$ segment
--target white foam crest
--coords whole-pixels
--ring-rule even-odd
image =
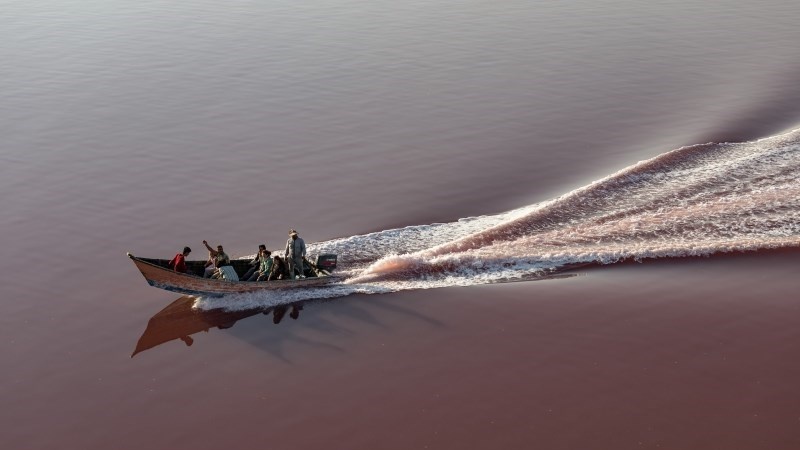
[[[258,293],[234,298],[198,300],[198,307],[223,307],[238,309],[273,306],[302,300],[337,297],[357,293],[379,293],[450,286],[464,286],[546,275],[567,267],[584,264],[609,264],[624,260],[641,260],[651,258],[705,256],[718,253],[800,246],[800,130],[782,135],[746,143],[705,144],[681,148],[637,164],[550,201],[499,214],[463,219],[457,222],[415,226],[350,237],[309,245],[311,251],[338,253],[348,277],[345,282],[332,286],[278,293]]]
[[[409,253],[425,249],[438,244],[451,241],[470,234],[483,230],[496,224],[506,222],[526,215],[539,208],[539,203],[499,214],[464,218],[454,222],[411,226],[336,239],[312,244],[308,246],[308,251],[315,254],[332,253],[339,255],[339,260],[341,264],[347,265],[367,263],[390,254]]]
[[[355,294],[378,294],[392,292],[392,290],[378,284],[367,284],[363,285],[353,284],[333,284],[328,286],[280,291],[267,291],[232,295],[221,297],[200,297],[195,300],[194,308],[204,309],[245,310],[265,308],[294,303],[302,301],[317,300],[342,297]]]

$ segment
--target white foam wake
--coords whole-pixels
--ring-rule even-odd
[[[681,148],[637,164],[548,202],[529,206],[501,214],[461,219],[457,222],[415,226],[344,238],[309,245],[311,253],[337,253],[347,280],[339,285],[291,292],[255,294],[233,298],[198,300],[198,306],[204,308],[224,307],[238,309],[262,307],[308,299],[337,297],[354,293],[382,293],[402,290],[471,285],[547,274],[572,265],[594,263],[607,264],[628,259],[695,256],[734,251],[747,251],[800,245],[800,129],[783,135],[745,143],[705,144]]]

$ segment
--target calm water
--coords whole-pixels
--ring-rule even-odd
[[[546,281],[360,295],[306,306],[298,320],[208,312],[198,318],[180,302],[165,321],[157,314],[177,297],[148,287],[124,254],[168,257],[189,244],[200,258],[203,239],[222,244],[232,256],[251,255],[259,242],[278,249],[292,226],[310,243],[392,229],[497,214],[556,198],[640,161],[686,145],[765,138],[800,127],[800,5],[783,1],[664,2],[646,6],[630,1],[532,3],[448,2],[154,2],[0,1],[0,224],[6,256],[0,263],[2,307],[0,435],[8,448],[299,448],[571,448],[792,449],[800,447],[800,368],[799,254],[792,250],[586,269],[580,276]],[[173,339],[130,358],[139,340],[152,338],[148,325],[165,324],[157,336]],[[767,175],[794,189],[794,165]],[[781,220],[799,213],[789,198],[778,207]],[[656,207],[626,194],[622,200],[645,210]],[[177,338],[192,332],[190,348]]]

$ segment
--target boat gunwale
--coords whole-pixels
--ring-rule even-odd
[[[340,278],[334,275],[326,275],[299,279],[289,279],[258,281],[230,280],[222,279],[206,278],[181,272],[177,272],[168,268],[150,261],[161,260],[156,258],[146,258],[138,257],[128,252],[127,256],[136,263],[139,262],[160,270],[171,276],[175,276],[182,277],[188,280],[193,280],[200,279],[217,285],[224,286],[239,285],[251,287],[261,286],[271,289],[276,289],[280,288],[276,284],[281,285],[285,284],[288,285],[292,282],[305,284],[311,281],[316,281],[326,279]],[[317,283],[309,283],[309,285],[313,285]]]

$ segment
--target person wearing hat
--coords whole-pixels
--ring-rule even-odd
[[[290,277],[295,280],[295,271],[299,272],[299,278],[305,278],[303,267],[303,260],[306,255],[306,247],[303,239],[298,236],[296,230],[290,229],[285,251],[285,257],[289,267]]]

